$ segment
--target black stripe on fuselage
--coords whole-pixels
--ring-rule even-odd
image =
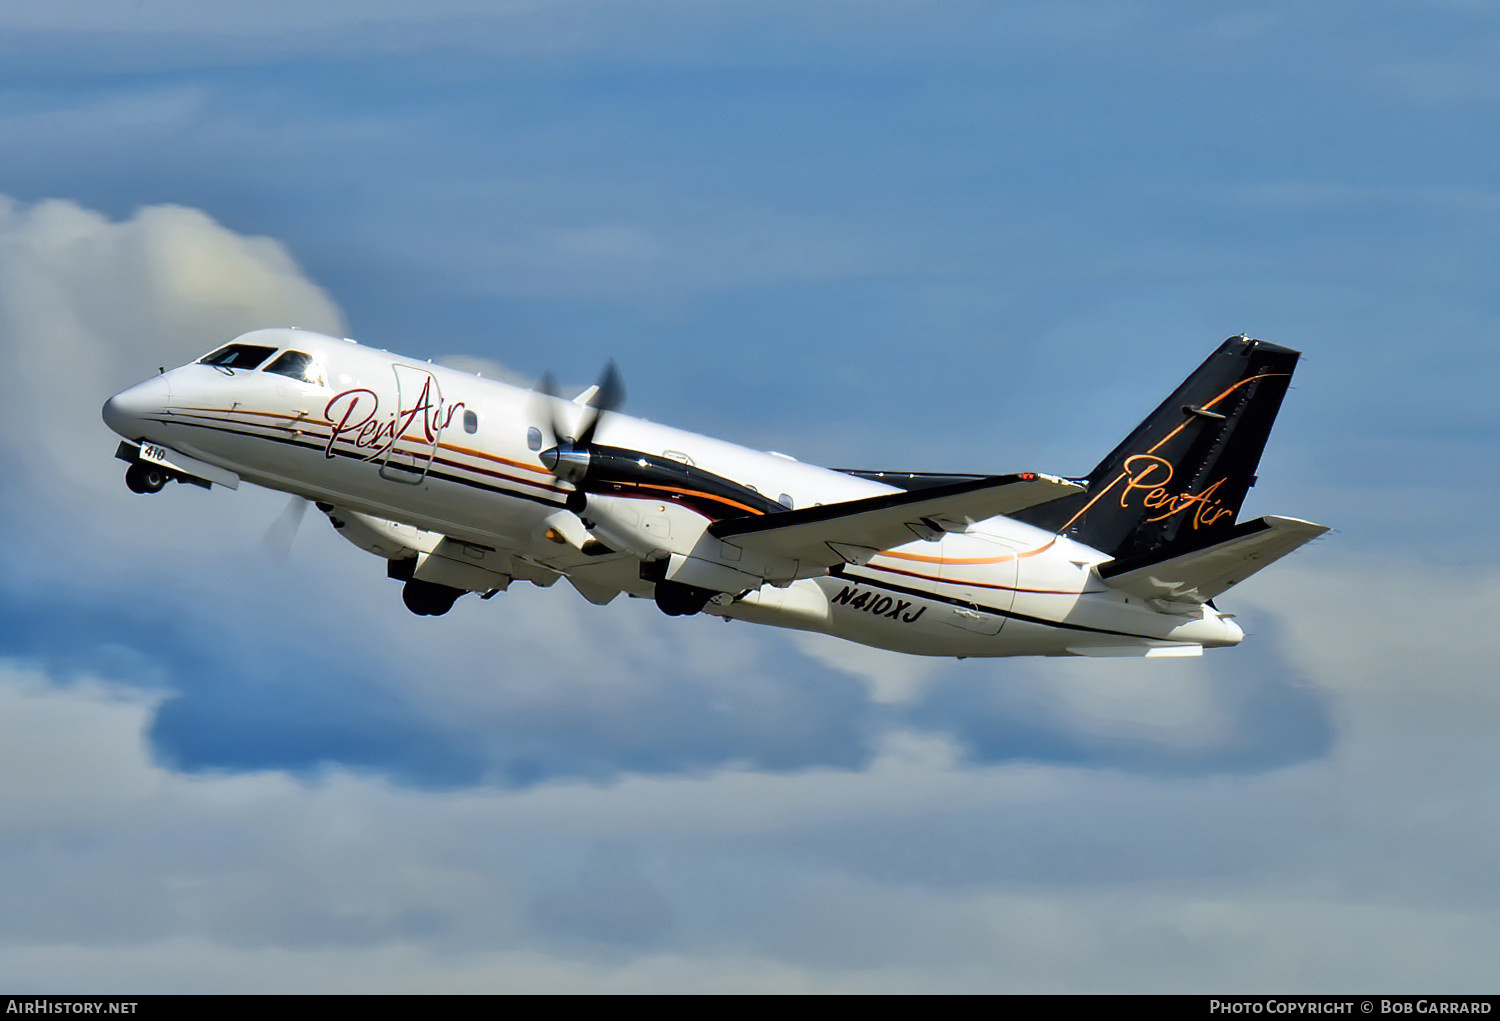
[[[869,577],[863,574],[857,575],[851,574],[848,566],[832,569],[829,575],[853,582],[968,609],[1054,628],[1151,640],[1160,640],[1157,636],[1145,635],[1064,622],[992,607],[959,598]]]
[[[867,480],[897,487],[908,491],[913,491],[964,482],[977,481],[987,477],[983,475],[944,473],[897,472],[880,470],[844,469],[834,469],[841,473]]]
[[[619,491],[619,487],[653,489],[669,494],[675,492],[694,501],[693,509],[712,519],[785,513],[786,508],[776,501],[747,486],[693,465],[632,449],[595,445],[590,447],[590,465],[583,479],[585,492],[598,492],[602,495],[629,495]],[[707,510],[703,508],[704,501],[710,501],[716,506]],[[604,487],[613,487],[616,492],[606,492]]]
[[[1149,640],[1157,637],[1057,621],[1009,611],[930,591],[902,585],[861,574],[851,574],[846,566],[830,570],[830,575],[855,583],[1004,617],[1055,628]],[[174,419],[162,417],[152,418],[163,424],[174,425],[244,436],[326,453],[326,445],[290,437],[270,436],[240,428],[183,421],[179,415]],[[504,488],[435,471],[429,470],[427,476],[485,491],[554,507],[565,505],[538,495]],[[334,449],[334,456],[376,464],[354,453]]]
[[[611,481],[598,484],[587,490],[585,494],[649,502],[669,502],[684,506],[712,522],[730,516],[741,516],[748,512],[727,503],[725,499],[708,493],[691,492],[685,493],[671,491],[652,485]]]
[[[175,420],[170,418],[153,418],[160,423],[232,434],[294,446],[326,453],[326,445],[322,443],[312,443],[291,437],[279,437],[227,426],[183,421],[179,415]],[[552,507],[564,507],[563,501],[552,500],[540,495],[497,486],[429,469],[425,476],[501,495],[529,501]],[[333,454],[338,457],[360,461],[378,466],[380,461],[369,460],[355,453],[334,449]],[[527,484],[525,480],[516,480],[517,484]]]

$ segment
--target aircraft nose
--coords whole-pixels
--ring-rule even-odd
[[[138,439],[142,436],[147,415],[160,413],[170,401],[170,388],[165,375],[158,375],[118,393],[105,402],[102,411],[103,420],[111,429],[127,439]]]

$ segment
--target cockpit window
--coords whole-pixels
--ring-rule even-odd
[[[264,362],[277,349],[273,347],[239,344],[229,344],[201,358],[199,363],[229,369],[254,369]]]
[[[296,351],[286,351],[266,367],[265,371],[284,375],[294,379],[318,385],[325,384],[321,366],[308,354]]]

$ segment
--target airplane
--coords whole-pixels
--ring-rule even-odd
[[[698,614],[825,633],[878,648],[929,656],[1191,656],[1240,643],[1244,631],[1214,601],[1230,587],[1329,530],[1310,522],[1275,515],[1237,521],[1300,352],[1240,335],[1227,339],[1086,477],[1066,477],[1030,471],[1001,475],[830,469],[624,415],[624,383],[611,361],[599,382],[569,401],[548,377],[529,389],[297,328],[260,329],[116,394],[102,407],[132,492],[157,493],[170,482],[234,489],[245,482],[311,500],[345,539],[382,559],[413,614],[442,616],[466,593],[489,599],[518,580],[545,587],[565,578],[589,602],[604,605],[620,595],[651,599],[669,616]]]

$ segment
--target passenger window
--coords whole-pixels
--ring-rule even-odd
[[[789,495],[784,493],[779,496],[778,501],[783,507],[789,510],[794,509],[794,499]]]
[[[477,433],[478,427],[478,415],[473,411],[469,410],[465,410],[463,417],[463,427],[466,433],[471,434]]]
[[[200,363],[226,369],[254,369],[264,362],[276,349],[271,347],[237,344],[229,344],[200,359]]]
[[[537,427],[530,427],[527,432],[527,444],[529,449],[533,451],[539,451],[542,446],[542,435],[540,431]]]
[[[288,350],[266,367],[265,371],[280,374],[301,381],[319,385],[324,385],[322,369],[309,354]]]

